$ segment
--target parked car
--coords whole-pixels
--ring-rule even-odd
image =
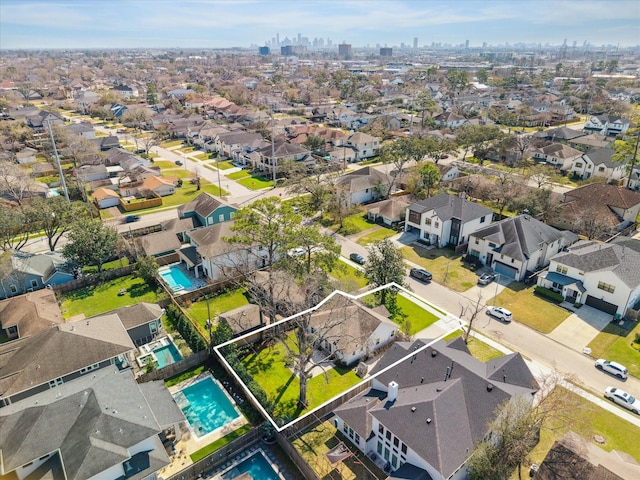
[[[607,387],[604,393],[604,397],[623,407],[631,411],[636,414],[640,414],[640,401],[628,393],[616,387],[610,387]]]
[[[295,247],[297,248],[292,249],[288,252],[289,256],[296,257],[304,256],[306,254],[306,250],[304,248],[300,247]]]
[[[596,368],[605,372],[612,374],[621,379],[626,379],[628,375],[628,371],[626,367],[616,362],[610,361],[601,358],[596,360],[595,365]]]
[[[418,280],[425,282],[431,282],[432,280],[432,274],[429,272],[423,269],[416,268],[412,268],[410,271],[410,276]]]
[[[134,215],[127,215],[126,217],[125,215],[124,222],[127,223],[131,223],[136,222],[140,220],[140,216]]]
[[[504,322],[504,323],[508,323],[512,321],[512,313],[505,308],[497,306],[487,306],[487,314]]]
[[[351,260],[360,265],[364,265],[365,264],[365,260],[363,256],[357,253],[351,253],[349,256],[350,260]]]
[[[182,166],[183,164],[183,162],[179,160],[175,161],[175,164],[179,166]]]
[[[483,273],[478,279],[478,285],[487,285],[492,282],[496,279],[496,275],[491,273]]]

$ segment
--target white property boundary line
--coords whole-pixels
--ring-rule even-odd
[[[355,296],[338,290],[335,290],[315,306],[292,316],[235,338],[222,344],[215,346],[214,350],[220,360],[232,374],[242,387],[245,392],[253,401],[258,407],[263,416],[268,419],[276,431],[281,432],[290,427],[299,421],[313,414],[319,409],[333,401],[337,398],[359,387],[365,383],[395,367],[414,355],[424,350],[451,333],[447,332],[421,347],[412,351],[405,356],[383,369],[379,371],[376,375],[367,377],[355,385],[326,401],[312,410],[301,416],[282,426],[278,426],[274,420],[252,393],[227,361],[220,351],[224,347],[234,344],[243,339],[290,321],[308,313],[316,311],[337,294],[342,295],[353,300],[357,300],[363,297],[388,288],[395,288],[422,304],[429,306],[439,312],[444,312],[443,318],[451,314],[433,306],[427,301],[418,296],[413,292],[402,286],[393,282],[367,291]],[[460,327],[456,327],[453,331]]]

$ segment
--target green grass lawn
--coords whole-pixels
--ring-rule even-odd
[[[169,148],[179,146],[183,144],[182,140],[174,140],[172,141],[167,141],[161,142],[160,147],[163,148]]]
[[[361,245],[366,246],[372,243],[383,240],[392,236],[397,233],[395,230],[380,226],[377,229],[358,238],[357,243]]]
[[[337,280],[336,288],[343,291],[352,292],[360,289],[364,287],[368,284],[368,280],[366,279],[361,271],[343,262],[339,262],[339,267],[328,273],[330,276]]]
[[[505,307],[511,311],[515,320],[528,326],[542,333],[549,333],[564,321],[571,313],[542,298],[534,295],[534,287],[525,288],[522,283],[512,282],[509,286],[502,291],[496,298],[487,299],[487,304]]]
[[[433,276],[433,281],[445,285],[451,289],[456,291],[463,292],[477,284],[478,275],[464,266],[462,262],[462,256],[455,255],[453,251],[446,249],[436,249],[428,250],[418,246],[412,245],[400,248],[400,251],[404,258],[428,270]]]
[[[343,219],[342,225],[341,229],[338,224],[328,227],[344,235],[353,235],[375,227],[376,224],[366,219],[362,212],[358,212]]]
[[[220,314],[234,309],[240,307],[249,303],[245,289],[238,289],[224,292],[209,299],[209,310],[212,321]],[[206,322],[208,318],[207,301],[202,300],[192,304],[186,310],[188,315],[198,326],[202,332],[207,332]]]
[[[402,331],[411,335],[413,335],[436,322],[440,317],[426,310],[406,296],[399,294],[396,296],[398,308],[399,306],[403,315],[390,318],[395,322],[400,325]],[[368,295],[361,298],[365,304],[373,308],[378,305],[377,299],[372,295]]]
[[[474,358],[483,362],[504,356],[505,354],[499,350],[496,349],[476,338],[471,335],[468,340],[467,347]],[[447,341],[462,336],[463,332],[461,330],[457,330],[443,338]]]
[[[162,197],[163,202],[162,207],[163,208],[182,205],[191,201],[197,197],[200,193],[205,192],[215,196],[222,196],[218,186],[214,184],[210,184],[205,180],[201,178],[201,189],[198,191],[195,185],[188,184],[184,183],[182,187],[177,188],[174,194]],[[226,194],[228,192],[224,191],[221,193]],[[150,209],[147,212],[154,209]]]
[[[637,440],[640,436],[640,429],[629,422],[575,394],[561,387],[556,387],[556,391],[552,392],[552,395],[562,395],[564,399],[576,405],[575,409],[570,412],[570,423],[554,422],[546,421],[541,434],[540,441],[530,454],[531,462],[540,464],[556,440],[569,430],[573,431],[585,438],[589,439],[596,435],[601,435],[607,442],[603,445],[597,445],[607,451],[615,450],[622,451],[631,455],[640,462],[640,444]]]
[[[636,332],[640,335],[640,322],[631,331],[623,329],[617,325],[609,323],[587,346],[592,349],[591,355],[595,358],[604,358],[621,363],[627,367],[629,374],[636,377],[640,377],[640,344],[634,342]]]
[[[215,163],[215,165],[216,167],[221,170],[225,170],[233,168],[235,168],[235,166],[230,162],[232,161],[219,161]]]
[[[252,190],[259,190],[273,186],[273,180],[268,180],[263,177],[259,176],[250,176],[252,177],[247,177],[239,179],[238,183]],[[235,173],[240,173],[239,171]]]
[[[307,391],[308,408],[304,410],[298,409],[297,404],[299,393],[299,380],[285,364],[286,354],[285,347],[278,341],[272,345],[245,357],[242,361],[248,371],[265,392],[267,396],[274,406],[273,415],[277,418],[296,418],[300,415],[316,407],[354,385],[360,382],[360,378],[350,369],[337,367],[327,371],[327,378],[323,375],[318,375],[308,380]]]
[[[163,169],[175,169],[184,170],[183,168],[175,164],[174,162],[166,160],[155,160],[152,165]],[[163,174],[169,175],[172,173],[167,172],[163,172]]]
[[[217,440],[197,451],[191,454],[190,457],[193,462],[197,462],[211,453],[219,449],[225,445],[247,433],[252,428],[250,424],[247,424],[233,431],[221,438]]]
[[[102,265],[103,271],[107,271],[112,270],[123,267],[129,265],[129,259],[126,257],[118,259],[106,263]],[[82,269],[84,273],[88,274],[93,273],[97,273],[97,266],[87,266]]]
[[[205,371],[205,366],[201,365],[190,369],[183,372],[179,374],[172,376],[165,380],[165,386],[170,387],[176,385],[188,379],[199,375]]]
[[[228,175],[227,176],[228,179],[234,180],[245,179],[243,178],[251,177],[251,174],[246,170],[241,170],[236,172],[235,172]]]
[[[192,146],[184,146],[186,147],[181,147],[177,149],[173,150],[175,151],[178,151],[185,154],[190,153],[196,150],[196,147]]]
[[[128,275],[97,285],[66,293],[62,297],[62,307],[63,316],[67,319],[81,313],[88,317],[118,308],[144,302],[154,303],[162,298],[141,279]],[[127,291],[121,296],[117,294],[123,289]]]

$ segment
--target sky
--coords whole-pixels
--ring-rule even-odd
[[[595,46],[607,45],[640,46],[640,0],[342,0],[82,0],[0,0],[0,49],[105,48],[221,48],[262,45],[279,33],[280,39],[297,37],[298,33],[312,41],[315,37],[330,38],[334,44],[345,42],[357,47],[413,45],[413,38],[418,37],[418,46],[429,46],[432,42],[459,45],[468,40],[470,47],[520,42],[559,45],[566,39],[570,47],[575,40],[580,47],[586,41]]]

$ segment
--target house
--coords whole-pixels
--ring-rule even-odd
[[[220,133],[215,137],[215,150],[220,155],[238,161],[243,154],[248,153],[263,148],[268,145],[263,139],[261,135],[256,133],[250,133],[242,131],[234,131],[230,132]]]
[[[626,187],[631,190],[640,191],[640,168],[636,167],[632,169],[632,170],[627,178]]]
[[[376,156],[380,145],[380,138],[361,132],[356,132],[348,137],[345,142],[346,146],[350,147],[355,151],[356,157],[355,161],[359,161]]]
[[[357,152],[353,148],[345,147],[339,147],[329,152],[329,155],[331,163],[336,165],[340,165],[345,168],[347,163],[353,163],[357,161]]]
[[[18,251],[12,251],[11,256],[11,271],[0,280],[0,298],[6,298],[28,292],[45,288],[47,286],[60,284],[74,279],[74,269],[60,252],[49,252],[40,254]]]
[[[560,231],[528,215],[521,215],[514,217],[510,217],[478,230],[470,235],[467,254],[478,258],[481,263],[491,268],[497,273],[506,277],[520,281],[524,279],[528,272],[537,272],[549,264],[551,257],[569,245],[577,241],[578,237],[573,233]]]
[[[615,152],[611,147],[605,147],[590,151],[573,160],[570,171],[573,176],[585,179],[595,176],[605,178],[607,182],[620,180],[626,175],[626,162],[613,162],[613,156]]]
[[[565,172],[571,169],[574,161],[575,161],[582,156],[583,152],[562,143],[552,143],[543,147],[532,149],[532,156],[536,162],[543,162],[558,168],[562,171]]]
[[[129,353],[135,348],[120,320],[116,315],[102,317],[100,322],[83,320],[55,325],[31,335],[0,345],[0,357],[4,359],[0,367],[0,407],[6,406],[39,393],[52,389],[78,378],[92,371],[114,365],[121,369],[129,368],[130,362]]]
[[[26,147],[21,150],[15,154],[16,162],[20,164],[30,164],[36,162],[36,156],[37,150],[29,147]]]
[[[562,229],[573,229],[576,221],[585,218],[591,218],[596,219],[609,225],[611,231],[620,231],[633,224],[640,213],[640,193],[619,186],[597,183],[581,186],[564,194],[561,213],[549,221],[552,226]]]
[[[83,165],[75,170],[75,177],[84,182],[91,182],[95,181],[108,179],[110,175],[105,165],[101,164],[102,165]]]
[[[161,258],[175,253],[180,249],[182,245],[180,241],[174,233],[170,231],[159,231],[161,232],[151,233],[137,238],[136,243],[145,256],[151,256],[155,258]]]
[[[121,85],[123,84],[114,86],[112,91],[119,97],[126,100],[138,97],[138,89],[134,87],[127,85]]]
[[[50,327],[64,322],[63,318],[54,293],[52,289],[44,289],[0,301],[0,329],[9,340],[28,337]]]
[[[370,202],[385,197],[392,181],[390,176],[370,166],[366,166],[355,171],[344,174],[337,178],[336,185],[342,196],[346,205],[353,205]]]
[[[566,127],[558,127],[533,133],[532,136],[537,139],[547,140],[552,142],[559,141],[569,141],[574,139],[586,135],[582,132]]]
[[[218,320],[227,324],[233,332],[234,337],[240,336],[251,332],[265,325],[268,320],[263,314],[259,306],[251,303],[223,313],[218,316]],[[261,339],[262,333],[258,333],[247,337],[239,341],[239,346],[251,344]]]
[[[434,117],[435,125],[439,127],[446,127],[454,129],[461,126],[465,124],[467,120],[463,117],[452,112],[445,111]]]
[[[436,164],[440,172],[440,182],[445,183],[449,182],[459,177],[460,173],[461,173],[457,166],[453,165]]]
[[[188,232],[200,227],[198,219],[195,217],[186,217],[184,218],[176,218],[164,221],[160,223],[163,230],[173,232],[180,239],[182,243],[188,243]]]
[[[132,341],[136,346],[140,346],[150,342],[161,333],[163,329],[161,319],[165,312],[159,305],[145,302],[141,302],[134,305],[122,307],[90,318],[89,320],[101,321],[100,319],[104,316],[117,315],[127,332]]]
[[[593,133],[591,134],[585,135],[568,140],[568,144],[573,147],[577,149],[584,151],[588,151],[593,149],[604,148],[610,145],[612,141],[605,139],[607,138],[597,133]]]
[[[195,217],[198,221],[200,226],[207,226],[231,220],[238,208],[226,202],[207,193],[203,192],[192,201],[177,208],[179,218],[184,218]]]
[[[451,245],[455,247],[469,242],[469,236],[481,228],[491,224],[493,217],[493,211],[481,205],[454,195],[443,193],[410,205],[406,212],[405,223],[405,231],[419,233],[419,237],[433,245],[440,247]]]
[[[538,387],[533,375],[518,352],[483,363],[473,357],[462,340],[458,338],[449,342],[441,340],[428,347],[422,339],[414,342],[396,342],[371,370],[372,382],[371,389],[349,400],[334,410],[336,427],[360,451],[391,473],[389,478],[416,478],[437,480],[466,478],[465,464],[474,449],[486,436],[499,406],[510,399],[523,398],[531,400]]]
[[[119,140],[118,136],[108,136],[106,137],[102,137],[96,138],[92,140],[97,147],[101,151],[105,151],[109,150],[113,148],[119,148],[120,146]]]
[[[82,122],[78,123],[74,123],[64,126],[67,130],[83,138],[92,139],[96,138],[95,130],[92,123],[87,122]]]
[[[149,176],[142,182],[142,187],[143,187],[152,191],[161,197],[173,194],[175,193],[175,187],[174,182],[166,178],[157,176]]]
[[[276,141],[273,146],[269,145],[257,150],[259,154],[259,161],[252,167],[263,172],[272,173],[275,167],[276,171],[282,173],[282,164],[288,161],[293,162],[303,162],[308,168],[314,165],[315,161],[311,154],[311,152],[299,145],[281,141]]]
[[[598,480],[620,480],[634,478],[640,478],[640,466],[634,461],[628,461],[617,451],[608,452],[584,438],[571,431],[569,431],[554,443],[535,473],[536,480],[561,480],[565,479]]]
[[[171,463],[159,434],[172,428],[177,432],[185,417],[162,382],[137,383],[130,372],[120,372],[112,366],[41,392],[28,399],[17,401],[0,409],[0,449],[2,456],[0,475],[4,478],[27,479],[63,479],[72,480],[99,479],[132,479],[155,478],[159,470]]]
[[[637,305],[640,301],[640,240],[632,238],[620,237],[609,244],[593,241],[581,241],[552,257],[547,271],[538,277],[538,285],[545,287],[562,294],[567,302],[585,304],[610,314],[624,316],[629,308],[638,309]]]
[[[52,124],[63,125],[64,121],[63,117],[57,112],[51,112],[44,110],[39,110],[36,114],[30,115],[26,117],[26,125],[35,130],[40,132],[47,128],[47,124]]]
[[[310,333],[318,336],[321,341],[319,347],[328,355],[334,356],[339,362],[347,366],[355,364],[360,360],[368,357],[395,340],[399,326],[388,318],[389,314],[385,308],[385,315],[376,309],[371,309],[358,301],[337,292],[310,315],[308,324]]]
[[[607,115],[592,115],[586,119],[583,129],[586,132],[594,133],[599,133],[606,137],[609,136],[616,136],[626,132],[630,125],[630,121],[627,119],[622,117]]]
[[[405,220],[405,214],[406,210],[409,205],[409,201],[402,197],[394,197],[389,199],[369,204],[366,206],[368,219],[373,222],[379,222],[393,228]]]
[[[120,195],[116,192],[107,188],[101,187],[96,189],[93,193],[93,197],[94,201],[99,209],[103,209],[112,207],[120,205]]]

